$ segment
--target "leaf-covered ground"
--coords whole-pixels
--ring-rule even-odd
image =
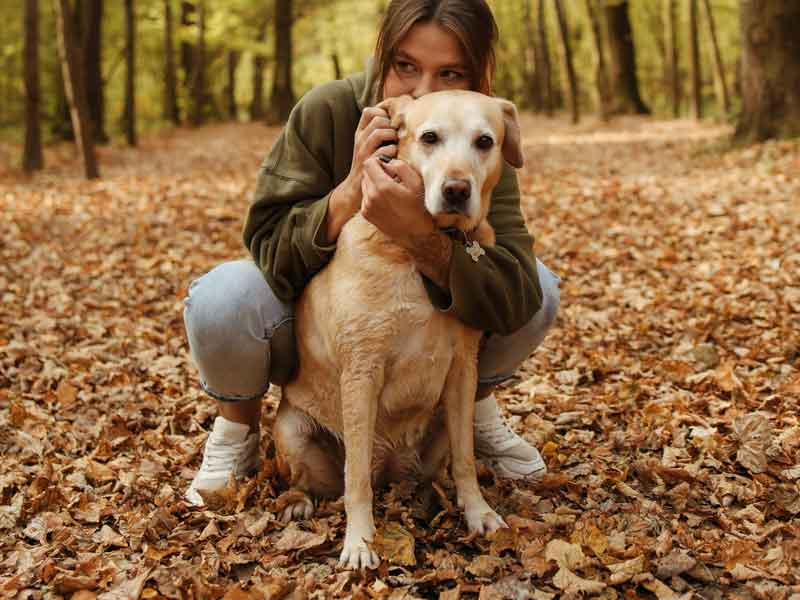
[[[442,598],[756,598],[800,598],[800,421],[800,142],[782,142],[723,152],[719,142],[730,132],[718,126],[630,119],[571,128],[560,121],[525,118],[527,165],[521,174],[525,215],[536,236],[537,254],[564,279],[558,326],[499,395],[514,426],[543,450],[551,472],[541,484],[513,484],[481,475],[487,497],[512,526],[489,540],[468,538],[450,487],[424,491],[405,484],[375,496],[381,569],[364,575],[335,569],[344,529],[342,502],[322,503],[314,520],[283,526],[274,517],[287,496],[275,472],[269,429],[278,397],[271,391],[263,419],[262,448],[266,457],[259,475],[228,495],[214,511],[188,507],[182,500],[214,415],[212,403],[200,393],[182,327],[182,298],[190,281],[218,263],[244,255],[238,233],[259,164],[277,131],[255,125],[230,125],[151,136],[137,150],[115,147],[100,149],[104,180],[86,183],[69,145],[48,151],[48,171],[27,180],[7,164],[0,172],[0,596],[27,598]]]

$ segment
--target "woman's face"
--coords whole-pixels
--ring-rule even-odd
[[[393,63],[390,67],[383,85],[383,98],[389,98],[408,94],[416,98],[435,91],[452,90],[469,90],[471,81],[467,66],[467,61],[458,38],[453,34],[435,23],[418,23],[412,27],[395,49]]]

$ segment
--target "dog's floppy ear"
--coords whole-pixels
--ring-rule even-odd
[[[399,130],[405,125],[405,119],[404,110],[407,105],[413,101],[413,97],[409,95],[395,97],[386,99],[379,103],[376,107],[386,110],[389,116],[392,127]]]
[[[505,133],[502,151],[505,160],[515,168],[521,168],[524,163],[524,156],[522,150],[521,132],[520,129],[517,110],[514,104],[507,100],[498,98],[503,114],[503,119],[505,127]]]

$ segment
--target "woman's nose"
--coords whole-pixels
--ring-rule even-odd
[[[411,94],[415,99],[427,94],[435,90],[434,85],[435,83],[434,76],[427,74],[423,74],[419,79],[416,86]]]

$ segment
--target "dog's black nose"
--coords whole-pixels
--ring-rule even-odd
[[[451,213],[464,213],[471,194],[471,186],[469,181],[461,179],[448,179],[443,183],[442,191],[445,203],[445,211]]]

